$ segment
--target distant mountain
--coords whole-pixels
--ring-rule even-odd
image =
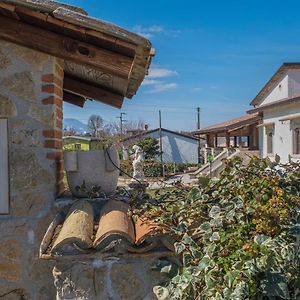
[[[74,129],[75,129],[76,132],[80,134],[85,134],[88,130],[87,125],[83,123],[76,119],[70,118],[65,118],[64,121],[63,128],[67,130]]]

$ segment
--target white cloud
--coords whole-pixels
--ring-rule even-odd
[[[166,91],[175,89],[177,88],[177,84],[175,83],[170,83],[160,82],[156,84],[154,84],[152,89],[147,92],[150,93],[158,93]]]
[[[170,77],[178,75],[179,74],[175,71],[171,70],[157,66],[155,66],[155,65],[151,67],[149,71],[149,75],[145,78],[142,84],[143,86],[147,86],[147,93],[158,93],[170,90],[176,89],[177,87],[177,83],[173,82],[167,82],[167,78]],[[163,78],[164,80],[161,79]]]
[[[153,79],[149,79],[146,77],[142,83],[142,85],[153,85],[159,83],[161,82],[158,80]]]
[[[154,66],[152,68],[150,67],[149,71],[148,78],[158,78],[169,77],[178,75],[179,74],[175,71],[167,69]]]
[[[133,27],[133,31],[140,35],[144,36],[146,38],[152,38],[155,34],[160,33],[162,33],[164,30],[165,29],[161,26],[157,25],[153,25],[148,27],[144,27],[140,25],[137,25]]]

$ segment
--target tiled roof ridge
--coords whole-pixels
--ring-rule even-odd
[[[60,230],[53,239],[50,253],[54,255],[58,253],[67,255],[74,250],[85,253],[97,250],[103,252],[111,250],[117,245],[123,244],[120,246],[129,253],[143,253],[148,252],[162,246],[169,251],[174,251],[171,237],[165,236],[162,227],[152,222],[147,217],[143,216],[134,222],[132,217],[127,214],[130,208],[129,204],[119,200],[110,199],[105,204],[100,213],[98,224],[98,228],[94,232],[94,214],[92,205],[86,200],[80,200],[74,203],[69,210]]]
[[[144,135],[152,133],[160,130],[160,128],[154,128],[156,129],[146,130],[144,131],[135,135],[130,136],[123,139],[122,142],[124,142],[144,136]],[[198,138],[196,138],[193,136],[191,136],[186,134],[171,130],[165,128],[161,128],[161,130],[167,132],[180,136],[192,139],[194,140],[198,140]]]

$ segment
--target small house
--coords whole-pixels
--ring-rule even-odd
[[[136,135],[130,136],[122,140],[125,149],[127,149],[132,145],[138,141],[144,138],[149,137],[153,138],[157,140],[161,146],[162,152],[162,158],[163,162],[172,163],[189,163],[198,164],[199,139],[189,135],[163,128],[158,128],[151,130],[146,130]]]
[[[300,159],[300,63],[284,63],[276,72],[252,101],[251,104],[254,108],[247,112],[253,116],[258,114],[262,117],[262,123],[258,126],[259,130],[259,149],[262,157],[268,157],[273,160],[276,154],[280,156],[281,162],[285,163],[290,160],[297,161]]]

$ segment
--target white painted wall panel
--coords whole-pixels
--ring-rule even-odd
[[[289,97],[292,97],[300,95],[300,71],[298,70],[291,70],[288,72],[289,80]]]
[[[264,115],[263,119],[265,123],[274,122],[275,126],[274,128],[273,145],[274,155],[277,154],[281,157],[281,162],[287,163],[289,155],[291,155],[294,161],[298,161],[300,157],[299,155],[293,155],[293,133],[291,129],[290,121],[286,121],[282,122],[281,119],[300,113],[300,109],[299,104],[291,105],[285,107],[275,108],[264,111]],[[265,131],[264,129],[263,138],[263,157],[267,157],[267,144]],[[272,159],[274,156],[269,157]]]
[[[288,97],[289,95],[289,77],[287,73],[280,81],[273,90],[270,91],[270,92],[265,98],[259,106],[264,105],[280,100]]]
[[[0,214],[8,214],[9,212],[9,188],[8,167],[8,146],[7,125],[7,120],[5,119],[0,119]]]
[[[163,162],[189,163],[198,163],[198,141],[194,139],[179,135],[169,132],[162,130],[163,158]],[[159,132],[157,131],[145,135],[145,137],[151,137],[159,140]]]

